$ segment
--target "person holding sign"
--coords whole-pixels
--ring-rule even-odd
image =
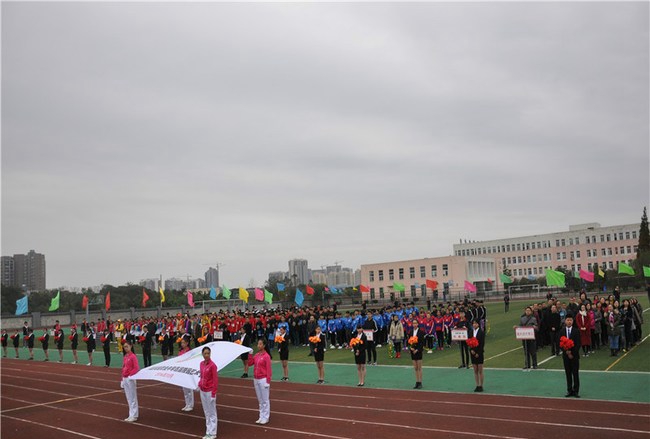
[[[184,412],[189,412],[193,410],[194,404],[194,393],[193,389],[182,387],[184,398],[185,406],[180,410]],[[190,351],[189,342],[190,344],[190,336],[185,337],[185,336],[181,338],[180,345],[181,346],[179,351],[178,356],[181,356]]]
[[[413,316],[412,321],[412,327],[413,329],[412,336],[408,339],[408,343],[414,368],[416,378],[416,382],[414,389],[422,389],[422,356],[425,332],[419,328],[419,324],[417,318]]]
[[[467,345],[470,349],[470,357],[474,371],[475,382],[476,384],[475,392],[483,392],[483,387],[484,375],[483,371],[484,355],[485,333],[480,327],[480,321],[476,318],[472,323],[471,333],[472,337],[467,340]]]
[[[522,340],[524,350],[525,360],[524,370],[529,370],[532,365],[532,369],[538,369],[536,351],[537,351],[535,338],[531,339],[526,339]],[[538,323],[536,318],[533,314],[532,307],[528,306],[525,310],[525,312],[520,319],[520,327],[532,327],[536,333],[538,330]],[[517,325],[512,328],[516,329]]]
[[[572,397],[579,398],[579,389],[580,385],[579,374],[579,359],[580,355],[579,350],[581,342],[581,334],[579,329],[573,326],[574,320],[572,313],[566,315],[564,327],[559,331],[560,335],[560,347],[563,352],[563,363],[565,372],[567,387],[567,393],[564,397]]]
[[[465,368],[469,369],[470,365],[469,350],[466,341],[469,337],[470,330],[469,323],[466,318],[464,312],[460,312],[460,319],[456,327],[453,331],[459,333],[464,331],[465,339],[463,339],[459,335],[457,339],[459,343],[460,352],[461,360],[461,365],[457,368],[461,369]]]

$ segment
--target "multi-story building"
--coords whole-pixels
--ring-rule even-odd
[[[211,287],[215,287],[215,288],[219,287],[219,272],[218,268],[216,268],[210,267],[205,273],[205,286],[211,288]]]
[[[520,237],[486,241],[464,242],[453,246],[455,256],[475,256],[492,257],[497,261],[499,273],[506,267],[510,269],[515,278],[545,276],[545,270],[560,267],[573,271],[585,270],[596,271],[597,266],[605,270],[616,270],[619,262],[629,263],[636,258],[639,224],[633,224],[602,227],[597,223],[570,225],[568,231]]]
[[[160,283],[160,279],[145,279],[140,281],[139,285],[149,290],[158,291]]]
[[[322,270],[310,270],[310,276],[312,285],[313,284],[327,284],[328,282],[328,278],[325,270],[320,269]]]
[[[11,284],[5,284],[19,287],[23,287],[30,291],[44,291],[46,287],[46,273],[45,256],[34,251],[30,250],[27,254],[14,254],[14,257],[6,256],[2,257],[2,283],[11,281]],[[11,268],[13,265],[13,273]]]
[[[277,282],[281,282],[286,279],[285,278],[289,277],[287,272],[280,271],[276,271],[274,272],[270,272],[268,276],[269,281],[273,282],[273,281]]]
[[[1,274],[0,276],[1,284],[5,286],[15,286],[14,258],[10,256],[2,256],[0,264],[1,264]]]
[[[308,261],[304,259],[294,259],[289,261],[288,260],[289,274],[289,278],[295,285],[306,284],[310,281],[309,274]]]

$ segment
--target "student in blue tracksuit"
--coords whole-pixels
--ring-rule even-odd
[[[383,342],[384,322],[382,317],[379,313],[375,311],[373,315],[373,319],[375,322],[378,329],[375,335],[377,339],[375,343],[377,348],[381,348]]]
[[[340,313],[337,313],[336,316],[335,323],[336,333],[337,345],[338,349],[342,349],[346,341],[345,336],[344,325],[343,320]]]
[[[349,311],[346,311],[345,315],[346,316],[341,319],[343,325],[344,337],[344,346],[347,347],[348,345],[348,340],[350,340],[352,335],[352,318]]]
[[[336,320],[333,315],[328,321],[327,324],[327,332],[330,342],[330,346],[332,349],[337,345],[336,330]]]
[[[317,326],[320,327],[322,336],[326,345],[327,325],[327,317],[324,313],[323,315],[321,315],[317,322]],[[326,349],[326,348],[327,347],[323,348]]]

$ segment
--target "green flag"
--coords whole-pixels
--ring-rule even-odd
[[[620,262],[619,261],[618,268],[618,273],[620,274],[624,274],[635,275],[635,273],[632,267],[624,263]]]
[[[650,267],[646,266],[643,266],[644,277],[650,277]]]
[[[51,300],[51,304],[48,311],[53,312],[51,311],[55,311],[59,309],[59,305],[60,291],[58,291],[56,296]]]
[[[503,284],[511,283],[513,282],[512,278],[507,275],[503,273],[500,273],[500,279]]]
[[[547,286],[552,286],[565,287],[565,274],[559,271],[551,270],[546,268],[546,278]]]
[[[231,295],[231,291],[224,285],[223,284],[222,290],[222,294],[226,299],[230,299]]]
[[[580,275],[578,271],[573,271],[573,277],[577,279],[580,279]]]
[[[264,299],[268,304],[272,304],[273,300],[273,293],[272,293],[265,289],[264,292]]]
[[[405,292],[405,288],[404,284],[396,282],[394,282],[393,287],[395,291]]]

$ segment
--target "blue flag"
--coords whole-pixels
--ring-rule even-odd
[[[337,288],[333,286],[329,286],[330,292],[333,294],[338,294],[338,292],[339,292]]]
[[[285,285],[282,283],[276,283],[278,291],[284,291],[285,289]]]
[[[299,307],[302,306],[304,299],[303,293],[298,289],[296,289],[295,302]]]
[[[16,315],[26,314],[28,311],[28,297],[26,296],[16,301],[16,303],[17,307],[15,316]]]
[[[211,286],[210,294],[210,298],[214,300],[216,300],[217,294],[216,295],[216,290],[214,286]]]

